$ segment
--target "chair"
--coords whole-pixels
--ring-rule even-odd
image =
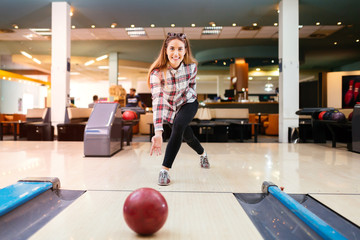
[[[279,133],[279,114],[268,114],[268,120],[264,122],[265,134],[268,135],[278,135]]]

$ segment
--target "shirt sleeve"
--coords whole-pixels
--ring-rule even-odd
[[[151,72],[150,79],[150,85],[152,97],[153,120],[155,131],[159,131],[159,130],[163,131],[163,118],[164,104],[163,93],[161,83],[161,79],[159,79],[159,75],[161,72],[156,73],[158,74],[152,73]]]
[[[189,83],[189,88],[192,88],[196,94],[196,82],[197,68],[196,64],[193,64],[191,67],[191,73]]]

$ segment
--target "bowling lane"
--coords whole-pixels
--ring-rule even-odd
[[[170,174],[173,183],[167,187],[157,187],[157,179],[163,156],[149,156],[150,143],[146,142],[139,143],[135,142],[110,158],[84,158],[83,153],[83,142],[45,142],[5,141],[0,143],[0,187],[4,187],[13,183],[22,178],[31,176],[42,177],[54,176],[59,178],[63,189],[78,190],[132,190],[142,187],[151,187],[159,190],[174,191],[191,191],[236,192],[240,193],[253,192],[260,192],[260,186],[264,180],[269,180],[280,186],[284,186],[287,193],[360,193],[360,178],[359,171],[360,167],[359,154],[353,153],[340,148],[335,149],[321,144],[236,143],[204,143],[212,168],[208,170],[199,168],[199,157],[184,143],[181,148]],[[165,150],[166,143],[162,146]]]
[[[167,201],[169,212],[168,218],[164,226],[154,235],[148,239],[228,239],[262,239],[262,238],[232,193],[168,192],[161,192]],[[122,208],[126,198],[131,193],[126,191],[89,191],[83,195],[76,201],[31,237],[30,239],[49,239],[49,236],[56,236],[56,239],[137,239],[141,238],[131,230],[126,224],[123,217]]]
[[[344,217],[351,221],[359,226],[360,226],[360,194],[354,195],[332,194],[309,194],[314,198]]]

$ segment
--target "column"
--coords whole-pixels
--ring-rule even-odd
[[[279,81],[279,142],[288,142],[288,127],[298,127],[298,117],[295,113],[299,107],[299,32],[298,28],[299,22],[299,5],[298,0],[281,0],[279,6]]]
[[[118,54],[117,52],[113,52],[109,54],[109,87],[113,86],[114,85],[118,85]],[[114,101],[114,97],[113,96],[109,96],[109,100],[112,101]]]
[[[69,96],[70,88],[69,90],[70,72],[70,47],[71,43],[70,38],[71,21],[70,14],[70,5],[65,2],[52,2],[52,22],[51,26],[52,30],[52,38],[51,42],[52,46],[51,55],[52,60],[51,73],[51,119],[52,123],[56,129],[57,124],[64,123],[66,107],[69,106]]]

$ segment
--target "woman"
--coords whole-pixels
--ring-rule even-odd
[[[206,152],[198,140],[194,135],[192,129],[189,125],[196,113],[198,108],[196,89],[197,62],[193,57],[190,48],[189,42],[184,33],[168,33],[167,37],[164,41],[159,56],[149,69],[148,80],[151,89],[152,97],[153,120],[154,122],[155,134],[152,139],[152,144],[150,154],[160,155],[162,143],[163,122],[168,122],[172,129],[171,135],[168,142],[163,162],[159,175],[158,184],[162,186],[169,185],[170,181],[169,170],[171,168],[183,140],[200,155],[200,165],[204,168],[209,168],[210,166]]]

